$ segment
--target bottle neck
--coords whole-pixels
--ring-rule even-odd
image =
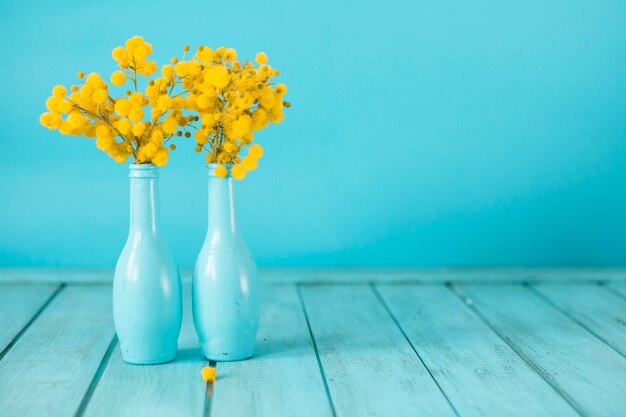
[[[234,235],[237,233],[237,228],[234,204],[233,182],[231,177],[221,178],[209,176],[208,181],[208,232],[218,231],[225,234]]]
[[[159,214],[158,209],[158,167],[146,168],[133,170],[131,165],[130,182],[130,233],[136,232],[147,233],[156,236],[158,229]]]

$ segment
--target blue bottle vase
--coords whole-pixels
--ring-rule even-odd
[[[122,357],[127,363],[148,365],[168,362],[175,358],[177,350],[177,342],[182,322],[182,294],[180,278],[177,266],[159,230],[158,182],[159,172],[158,167],[148,164],[132,164],[130,168],[130,228],[127,241],[117,263],[114,279],[113,294],[113,313],[115,328],[119,339]]]
[[[215,164],[209,164],[208,192],[209,196],[208,211],[208,228],[205,240],[195,264],[192,283],[192,299],[194,323],[200,342],[201,349],[206,359],[218,361],[231,361],[245,359],[253,355],[260,314],[260,301],[258,275],[256,265],[237,227],[234,205],[233,181],[229,173],[224,179],[214,175]]]

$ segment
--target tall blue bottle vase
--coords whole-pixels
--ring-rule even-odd
[[[194,323],[200,342],[201,349],[206,359],[218,361],[233,361],[249,358],[254,353],[256,334],[259,322],[260,308],[259,282],[256,265],[239,231],[236,221],[232,179],[228,165],[228,174],[224,179],[214,175],[215,164],[209,164],[208,185],[208,227],[205,240],[195,264],[192,282],[192,299]]]
[[[119,339],[122,357],[128,363],[145,365],[169,362],[175,358],[177,350],[177,343],[182,321],[182,294],[180,277],[176,263],[169,251],[159,229],[158,167],[150,164],[131,164],[130,169],[130,228],[127,241],[116,265],[113,289],[113,313],[115,328]]]

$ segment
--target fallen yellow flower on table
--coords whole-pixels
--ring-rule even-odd
[[[201,371],[201,375],[204,380],[208,382],[212,382],[213,384],[217,378],[217,372],[216,368],[210,367],[204,367]]]

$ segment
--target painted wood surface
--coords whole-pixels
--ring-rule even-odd
[[[269,286],[264,290],[261,322],[257,338],[257,349],[251,360],[218,363],[219,378],[215,385],[211,417],[246,417],[250,416],[267,417],[303,417],[308,416],[323,417],[332,415],[312,342],[295,286]]]
[[[626,300],[612,293],[602,286],[582,285],[565,285],[561,286],[543,285],[535,285],[534,289],[550,303],[587,329],[624,356],[626,356]]]
[[[183,289],[184,308],[182,329],[178,342],[179,351],[175,360],[166,364],[154,366],[141,366],[128,364],[123,361],[118,344],[115,348],[85,410],[84,417],[140,417],[203,416],[204,412],[206,392],[206,384],[200,376],[200,370],[209,363],[202,355],[198,347],[198,340],[193,325],[190,302],[191,298],[190,286],[186,285]]]
[[[50,303],[0,362],[0,417],[48,416],[74,416],[114,335],[111,313],[111,289],[107,287],[69,287],[62,290]]]
[[[608,285],[608,289],[613,290],[613,292],[626,299],[626,283],[612,283]]]
[[[559,394],[537,374],[469,308],[450,290],[443,286],[391,286],[379,285],[377,289],[433,376],[461,416],[473,417],[484,416],[534,417],[577,416],[577,412],[561,398]]]
[[[350,284],[361,284],[370,282],[383,283],[400,283],[439,284],[449,282],[483,284],[537,282],[543,281],[560,283],[571,282],[613,282],[626,284],[626,268],[516,268],[509,267],[505,268],[259,268],[261,284],[281,284],[290,285],[296,283],[337,285]],[[29,283],[41,284],[50,283],[63,283],[75,285],[111,285],[113,277],[113,269],[75,268],[0,268],[0,282]],[[189,282],[191,278],[191,271],[188,267],[180,270],[182,282]]]
[[[455,412],[388,313],[369,286],[357,286],[311,287],[303,286],[301,290],[307,315],[323,368],[333,403],[338,416],[435,416],[440,417],[455,416]]]
[[[626,362],[622,356],[588,331],[534,294],[529,289],[518,286],[474,286],[468,285],[460,288],[460,292],[472,306],[490,325],[521,356],[573,406],[583,415],[603,417],[611,416],[623,417],[626,409]]]
[[[37,314],[59,287],[58,285],[40,285],[34,286],[12,285],[0,286],[0,319],[2,324],[0,326],[0,359],[9,345],[31,321]]]
[[[622,416],[626,406],[626,359],[624,355],[626,287],[621,269],[592,270],[503,268],[494,270],[376,269],[262,269],[265,300],[256,356],[248,361],[218,364],[219,380],[208,389],[198,374],[207,361],[201,357],[187,304],[177,360],[167,365],[144,367],[123,364],[113,334],[110,279],[106,270],[93,274],[85,270],[37,270],[12,276],[10,270],[0,268],[0,347],[0,412],[0,416],[159,416],[174,415],[203,417],[244,416],[452,416],[573,416]],[[457,282],[465,285],[446,287],[445,282]],[[184,301],[191,300],[187,286]],[[38,277],[51,284],[37,284]]]

